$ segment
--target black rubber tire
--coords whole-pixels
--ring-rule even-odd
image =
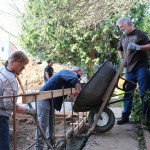
[[[103,111],[101,115],[102,117],[102,119],[99,119],[95,128],[94,131],[99,133],[103,133],[108,131],[111,130],[115,123],[115,118],[114,114],[111,109],[110,110],[107,106]],[[92,109],[89,113],[88,118],[88,122],[90,126],[91,127],[94,121],[94,117],[96,117],[97,112],[98,114],[99,108],[96,108]]]

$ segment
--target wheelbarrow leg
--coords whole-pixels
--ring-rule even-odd
[[[119,68],[117,72],[113,78],[104,95],[102,99],[103,102],[96,116],[95,120],[92,125],[88,132],[88,135],[90,135],[94,130],[96,126],[100,116],[101,115],[103,110],[107,103],[109,101],[112,94],[116,86],[120,75],[123,69],[126,62],[126,60],[129,54],[129,51],[127,51],[125,55],[124,59]]]
[[[93,123],[91,127],[88,132],[88,135],[92,134],[92,132],[93,132],[100,117],[105,106],[107,102],[107,100],[105,100],[102,104],[99,110]]]

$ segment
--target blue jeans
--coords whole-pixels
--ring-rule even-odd
[[[140,67],[136,69],[131,72],[127,72],[126,75],[126,80],[133,81],[131,82],[138,83],[139,87],[140,95],[142,103],[142,109],[144,116],[147,113],[149,113],[148,115],[150,115],[150,113],[148,112],[147,111],[148,106],[145,104],[144,99],[144,95],[146,91],[150,89],[150,78],[149,74],[148,67],[147,67],[143,66],[145,67]],[[125,93],[124,98],[124,110],[122,112],[122,117],[126,117],[128,118],[130,116],[132,108],[132,104],[134,92],[132,93]],[[134,91],[136,87],[137,86],[132,84],[132,85],[127,83],[126,88],[131,91]]]
[[[10,150],[10,145],[9,130],[9,117],[5,116],[0,116],[0,150]]]
[[[38,122],[47,138],[49,142],[51,142],[53,133],[53,114],[55,114],[51,111],[53,111],[52,106],[52,102],[49,101],[51,100],[41,100],[43,101],[39,101],[37,105],[38,117]],[[43,150],[44,146],[44,138],[43,140],[42,135],[39,129],[37,129],[35,134],[35,138],[36,142],[40,137],[41,139],[34,147],[35,150]]]

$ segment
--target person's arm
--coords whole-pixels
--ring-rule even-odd
[[[81,85],[78,83],[76,83],[75,88],[77,91],[78,93],[81,89]]]
[[[45,72],[45,76],[47,79],[48,80],[50,78],[48,72]]]
[[[120,59],[124,58],[123,57],[123,51],[118,50],[118,54]]]
[[[8,96],[11,95],[9,96],[13,95],[17,95],[18,91],[18,85],[16,81],[17,80],[11,80],[9,83],[8,80],[5,84],[5,87],[3,84],[3,96]],[[9,110],[13,110],[13,98],[3,98],[3,100],[4,108]],[[17,97],[15,97],[15,101],[17,101]]]
[[[150,44],[145,44],[147,45],[139,45],[141,50],[144,51],[150,51]]]
[[[120,62],[124,61],[123,60],[124,55],[123,52],[122,42],[121,42],[123,37],[123,35],[118,43],[117,47],[118,55],[120,59]]]
[[[120,59],[121,64],[122,63],[124,59],[123,52],[123,51],[118,50],[118,55]]]
[[[150,44],[140,45],[134,43],[130,43],[127,48],[128,50],[141,51],[150,51]]]
[[[35,115],[36,114],[36,110],[34,108],[30,108],[19,105],[16,105],[16,111],[19,112],[26,113],[31,115]]]
[[[45,76],[47,79],[47,80],[52,76],[54,71],[52,67],[50,68],[47,67],[45,70]]]
[[[5,85],[7,86],[5,88],[4,86],[3,92],[4,90],[3,95],[4,96],[13,95],[17,95],[18,91],[17,88],[18,90],[18,83],[17,85],[16,81],[11,81],[11,85],[8,81]],[[21,112],[26,113],[31,115],[35,115],[36,113],[35,109],[24,107],[19,105],[15,105],[16,109],[17,112]],[[4,108],[7,110],[13,110],[13,98],[4,98],[3,100]],[[15,104],[17,100],[17,97],[15,97]]]
[[[150,40],[146,33],[144,32],[142,32],[142,37],[140,42],[134,44],[138,44],[140,46],[140,50],[143,51],[150,51]]]
[[[54,71],[54,70],[51,66],[49,74],[50,72],[49,77],[49,78],[53,75]]]

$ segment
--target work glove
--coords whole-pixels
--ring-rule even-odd
[[[25,113],[29,114],[30,115],[35,116],[36,112],[36,110],[32,108],[26,108]]]
[[[124,57],[120,58],[120,63],[122,63],[124,61]],[[125,62],[124,65],[125,68],[127,66],[127,62]]]
[[[72,93],[71,95],[75,97],[79,96],[78,95],[77,91],[76,93]]]
[[[137,51],[141,50],[141,47],[138,45],[134,43],[130,43],[129,45],[128,43],[127,50],[133,50]]]

